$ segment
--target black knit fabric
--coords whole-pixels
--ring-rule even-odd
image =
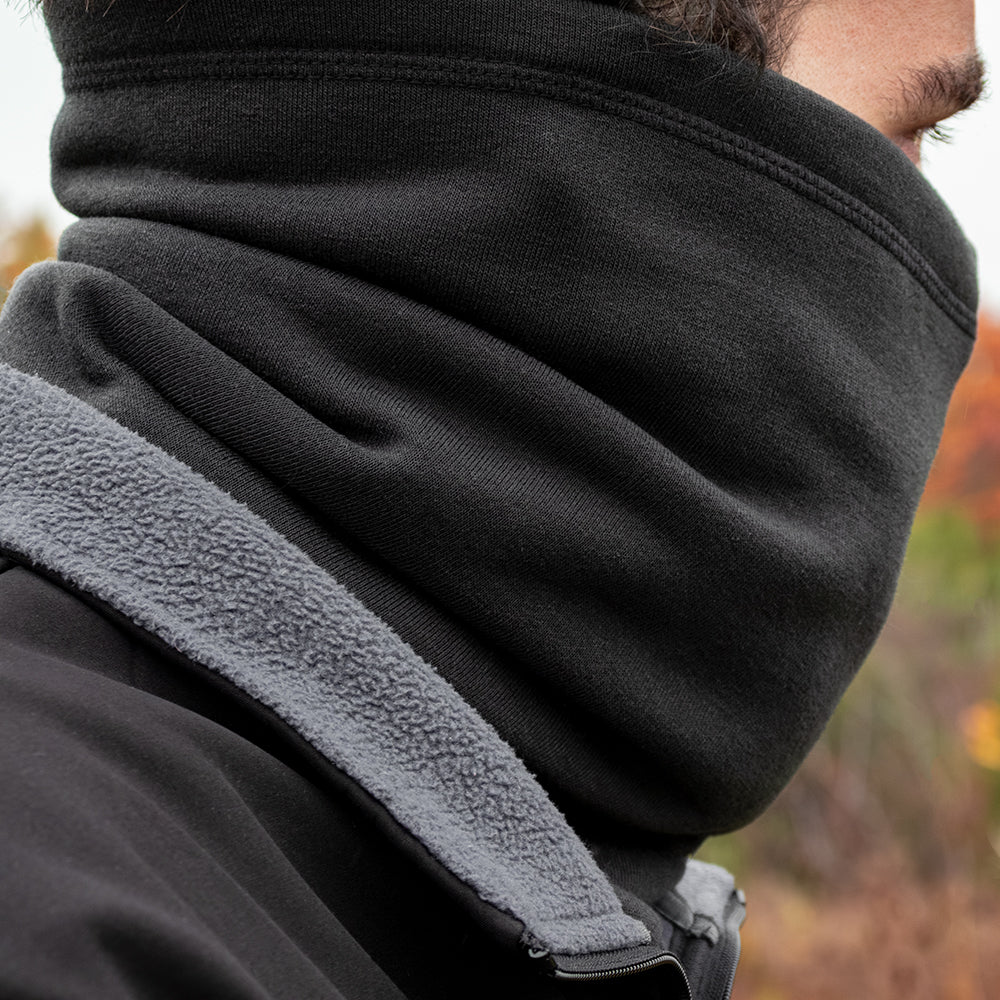
[[[686,846],[750,820],[775,796],[807,752],[880,629],[951,390],[971,347],[976,302],[971,250],[935,193],[899,151],[861,121],[786,80],[653,33],[642,19],[604,5],[564,0],[529,6],[504,0],[343,5],[305,0],[186,4],[177,11],[125,0],[87,14],[76,0],[53,0],[46,12],[66,72],[67,100],[54,132],[54,185],[64,205],[83,218],[63,235],[59,262],[25,276],[3,316],[0,357],[80,395],[201,472],[270,521],[384,618],[515,746],[584,835],[613,855],[618,844]]]

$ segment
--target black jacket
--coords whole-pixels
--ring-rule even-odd
[[[562,981],[610,978],[610,996],[688,996],[688,975],[704,977],[706,996],[725,995],[736,963],[742,903],[724,872],[696,863],[653,909],[625,893],[617,897],[579,841],[508,747],[379,621],[291,546],[214,487],[70,396],[7,369],[3,376],[7,414],[5,495],[22,499],[23,520],[7,506],[20,555],[2,564],[3,836],[7,850],[0,979],[6,995],[113,996],[339,997],[563,996]],[[54,580],[25,567],[27,562],[60,567],[67,577]]]

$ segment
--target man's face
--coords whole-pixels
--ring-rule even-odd
[[[783,66],[783,74],[830,99],[867,121],[899,146],[919,165],[921,137],[944,119],[971,105],[983,90],[983,72],[975,44],[975,0],[808,0],[795,22],[796,31]]]

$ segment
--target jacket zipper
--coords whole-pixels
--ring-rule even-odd
[[[705,985],[704,994],[706,1000],[728,1000],[731,995],[741,951],[741,941],[737,933],[725,933],[720,944],[722,951],[715,966],[714,974]]]
[[[555,956],[543,949],[529,948],[527,953],[531,959],[545,962],[547,974],[553,978],[566,981],[592,982],[620,978],[662,967],[672,967],[673,976],[681,981],[686,992],[690,996],[689,982],[681,964],[675,956],[666,952],[661,952],[637,961],[608,967],[587,969],[582,968],[570,969],[561,966]]]

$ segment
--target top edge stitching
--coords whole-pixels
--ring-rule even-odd
[[[275,50],[255,52],[210,52],[164,56],[69,62],[64,66],[65,91],[114,89],[137,84],[152,84],[196,78],[216,79],[234,75],[212,72],[205,62],[243,75],[252,68],[262,78],[289,77],[289,70],[299,71],[299,78],[317,76],[316,69],[352,66],[360,70],[368,66],[404,69],[412,76],[429,78],[442,74],[456,82],[460,74],[510,83],[528,83],[555,98],[579,103],[582,95],[590,99],[585,103],[617,113],[632,112],[628,117],[661,130],[666,123],[683,139],[750,167],[845,218],[893,255],[911,272],[939,306],[966,335],[975,337],[976,313],[946,283],[933,267],[890,222],[865,203],[809,169],[752,140],[645,94],[626,91],[573,74],[488,60],[388,52],[355,52],[343,50],[306,53]]]

